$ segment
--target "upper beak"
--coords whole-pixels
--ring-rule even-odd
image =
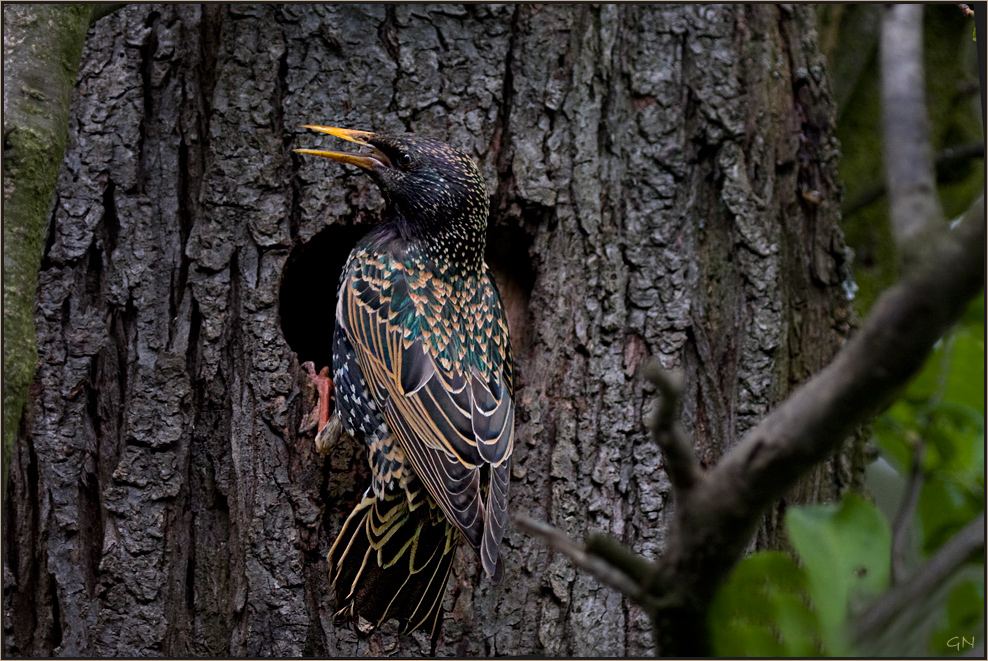
[[[306,149],[298,149],[292,150],[298,153],[309,154],[329,158],[344,163],[348,163],[369,170],[391,165],[390,161],[385,154],[371,144],[369,140],[375,135],[371,132],[314,125],[306,125],[302,128],[311,129],[338,137],[357,144],[371,148],[371,153],[356,153],[325,151]]]

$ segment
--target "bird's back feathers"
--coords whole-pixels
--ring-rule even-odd
[[[500,577],[498,546],[503,535],[510,455],[513,448],[512,368],[506,321],[498,293],[485,273],[451,273],[412,252],[403,261],[385,253],[371,254],[357,249],[350,258],[340,290],[337,319],[352,347],[364,381],[413,469],[450,520],[480,553],[486,573]]]

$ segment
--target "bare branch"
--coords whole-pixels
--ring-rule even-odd
[[[925,87],[922,57],[922,5],[900,4],[889,8],[884,15],[881,44],[882,91],[884,138],[883,151],[890,203],[890,211],[894,233],[903,261],[910,261],[924,231],[943,222],[943,213],[936,193],[931,146],[925,103]]]
[[[644,594],[638,577],[633,578],[610,562],[589,552],[581,545],[551,525],[520,513],[513,516],[515,521],[522,530],[530,535],[542,538],[551,548],[565,555],[578,567],[587,571],[602,583],[616,589],[648,609],[654,608],[656,601],[650,595]],[[638,562],[651,568],[650,564],[639,558]]]
[[[880,632],[886,629],[893,619],[906,608],[922,602],[926,596],[933,592],[937,586],[941,585],[965,563],[974,556],[983,551],[985,543],[985,516],[983,512],[980,516],[966,526],[952,538],[906,582],[884,594],[860,619],[857,631],[857,640],[864,641],[873,638]]]
[[[876,414],[921,367],[936,340],[961,316],[969,301],[984,287],[985,206],[983,196],[972,206],[953,230],[946,229],[915,268],[878,300],[860,332],[847,343],[830,364],[804,384],[741,440],[694,488],[676,511],[676,531],[660,563],[666,585],[673,583],[699,602],[709,598],[743,551],[765,508],[786,492],[803,474],[837,450],[855,427]]]
[[[659,397],[650,424],[654,439],[662,451],[665,459],[665,469],[678,496],[689,490],[703,478],[703,472],[695,453],[693,447],[676,418],[682,393],[682,374],[663,370],[655,360],[643,366],[643,375],[653,383],[659,391]]]

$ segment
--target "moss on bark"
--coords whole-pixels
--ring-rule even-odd
[[[48,215],[66,143],[69,106],[92,10],[91,5],[24,4],[4,6],[4,117],[3,312],[4,321],[3,346],[3,484],[5,488],[12,449],[37,358],[33,305]]]

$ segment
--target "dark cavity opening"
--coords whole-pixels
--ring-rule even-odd
[[[300,364],[312,360],[317,371],[326,366],[332,367],[332,338],[335,325],[336,294],[340,276],[348,255],[360,238],[370,230],[366,225],[357,227],[331,225],[305,243],[296,245],[290,253],[283,271],[279,299],[279,311],[282,330],[287,343],[296,352]],[[532,320],[529,302],[536,277],[530,252],[532,239],[522,227],[498,225],[488,231],[486,260],[499,290],[508,315],[512,348],[517,362],[531,347]]]
[[[531,346],[533,323],[530,300],[536,277],[531,254],[532,238],[522,227],[496,224],[488,232],[485,259],[499,291],[508,316],[510,339],[516,367],[520,367]]]
[[[336,296],[339,279],[349,253],[360,238],[370,230],[367,226],[352,227],[332,225],[324,229],[307,242],[296,245],[290,253],[283,270],[279,298],[279,311],[282,330],[287,343],[296,352],[300,364],[312,360],[317,371],[323,367],[332,365],[332,340],[335,323]]]

